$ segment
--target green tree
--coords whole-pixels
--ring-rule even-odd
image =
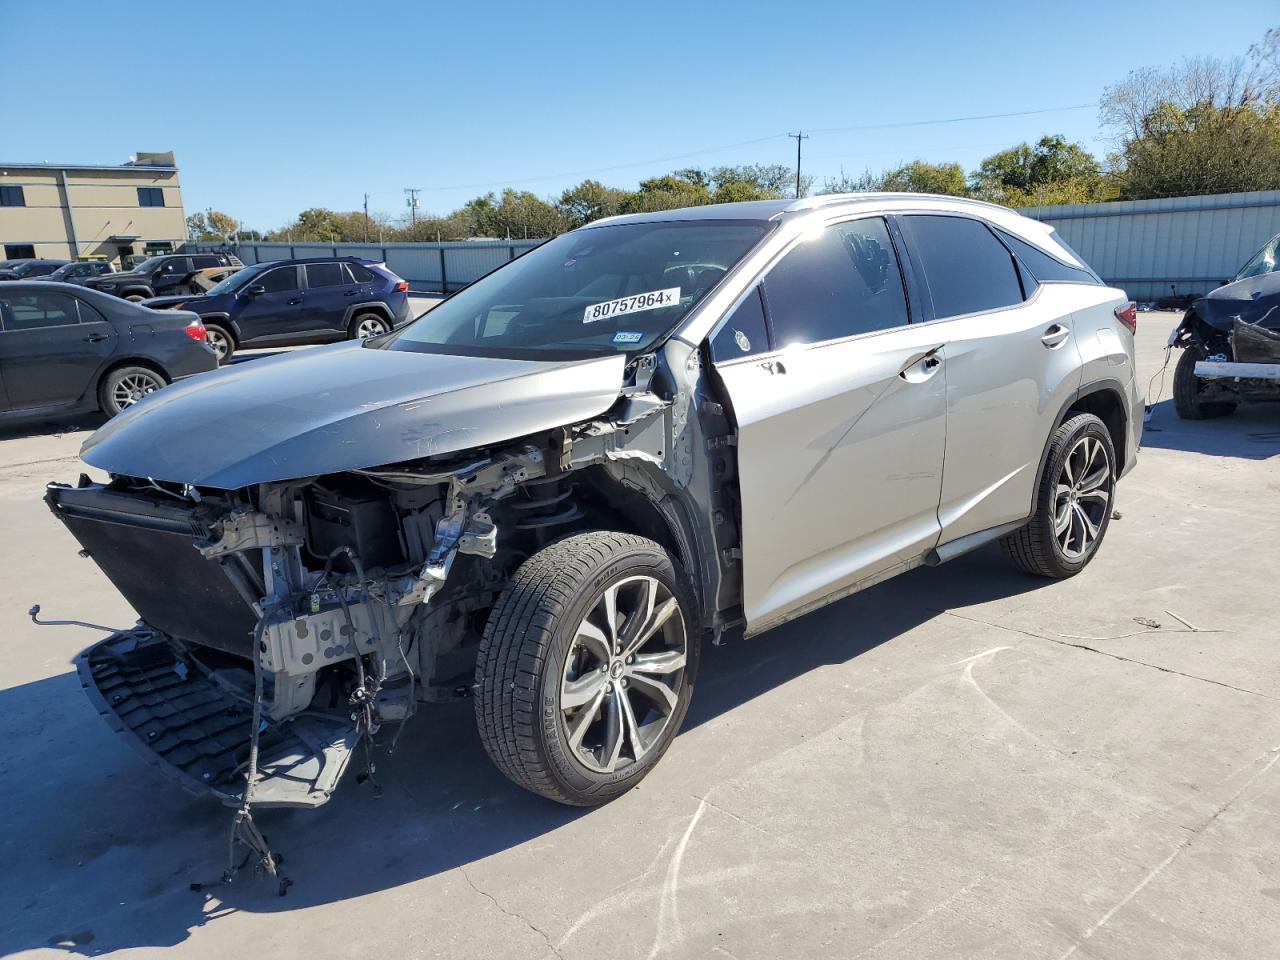
[[[854,178],[841,171],[840,178],[826,180],[822,193],[883,191],[925,193],[959,196],[968,196],[968,191],[964,169],[957,163],[932,164],[921,160],[915,160],[897,167],[886,170],[877,175],[868,170],[862,176]]]
[[[975,196],[1004,203],[1006,192],[1015,192],[1018,196],[1033,195],[1055,184],[1074,183],[1076,192],[1090,193],[1089,184],[1100,184],[1102,172],[1097,160],[1080,144],[1071,142],[1061,135],[1045,135],[1033,146],[1025,142],[987,157],[970,176],[970,186]]]
[[[238,222],[228,214],[211,209],[195,213],[186,218],[188,238],[196,240],[224,240],[236,235],[238,231]]]
[[[596,180],[586,180],[576,186],[563,191],[559,200],[559,205],[571,227],[577,227],[601,218],[615,215],[620,212],[622,203],[627,195],[626,191],[606,186]]]
[[[626,196],[620,206],[620,212],[626,213],[645,212],[708,204],[711,200],[711,192],[705,177],[700,171],[687,170],[641,181],[637,191]]]

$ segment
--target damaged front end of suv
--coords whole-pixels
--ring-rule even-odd
[[[328,801],[354,756],[390,744],[421,705],[477,693],[477,654],[494,607],[520,565],[565,535],[592,530],[626,531],[662,546],[689,575],[679,622],[693,639],[733,618],[736,601],[736,505],[723,499],[734,475],[731,430],[722,406],[710,400],[698,349],[664,335],[671,321],[646,310],[622,350],[579,345],[555,351],[493,343],[455,344],[475,316],[492,323],[493,308],[469,303],[465,291],[443,305],[426,335],[415,325],[362,344],[341,344],[235,365],[155,395],[90,437],[81,456],[110,475],[107,483],[50,484],[45,501],[139,615],[138,624],[91,647],[77,661],[83,686],[101,714],[169,778],[238,809],[235,834],[273,874],[275,861],[252,823],[250,807],[313,807]],[[643,759],[663,714],[672,686],[654,682],[653,709],[628,702],[635,728],[627,751],[617,748],[605,773]],[[699,259],[721,258],[721,274],[754,240],[747,234]],[[676,295],[668,316],[682,315],[706,290]],[[596,333],[575,300],[575,332]],[[544,313],[543,299],[524,292],[525,313]],[[513,333],[519,311],[502,319]]]

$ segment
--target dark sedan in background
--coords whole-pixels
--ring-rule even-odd
[[[409,320],[408,283],[379,263],[351,257],[264,262],[239,270],[200,296],[181,295],[144,300],[144,305],[159,308],[178,308],[196,313],[203,319],[211,344],[222,361],[228,359],[237,347],[279,346],[371,337],[390,331]]]
[[[64,266],[69,265],[67,260],[26,258],[0,261],[0,281],[6,281],[46,277]]]
[[[91,279],[111,273],[112,269],[109,263],[104,260],[92,260],[66,263],[43,278],[52,281],[79,284],[85,284]]]
[[[0,285],[0,423],[65,416],[100,410],[111,416],[173,380],[217,368],[217,361],[199,318],[189,313],[151,310],[77,285],[39,281],[19,281]]]

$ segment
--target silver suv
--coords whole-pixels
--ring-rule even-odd
[[[995,540],[1022,570],[1048,577],[1071,577],[1089,564],[1108,530],[1117,479],[1135,464],[1142,422],[1132,338],[1136,312],[1122,292],[1106,286],[1048,227],[995,206],[935,196],[870,194],[704,207],[604,220],[553,239],[466,288],[404,328],[375,338],[256,360],[166,388],[132,407],[85,442],[83,459],[111,474],[111,482],[49,487],[48,503],[142,617],[136,628],[91,647],[79,660],[87,691],[116,729],[140,742],[170,776],[249,811],[250,805],[314,805],[327,800],[357,743],[384,744],[423,703],[471,696],[485,748],[514,782],[565,804],[599,804],[636,785],[670,745],[691,701],[702,639],[739,627],[755,634],[921,564],[938,564]]]

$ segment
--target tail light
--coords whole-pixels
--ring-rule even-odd
[[[408,282],[404,280],[400,280],[395,284],[394,289],[395,292],[407,292],[409,288]]]
[[[202,342],[207,342],[207,331],[202,321],[197,318],[192,321],[183,328],[184,332],[193,339]]]
[[[1121,306],[1117,306],[1114,310],[1115,317],[1134,334],[1136,334],[1137,320],[1137,305],[1133,300]]]

